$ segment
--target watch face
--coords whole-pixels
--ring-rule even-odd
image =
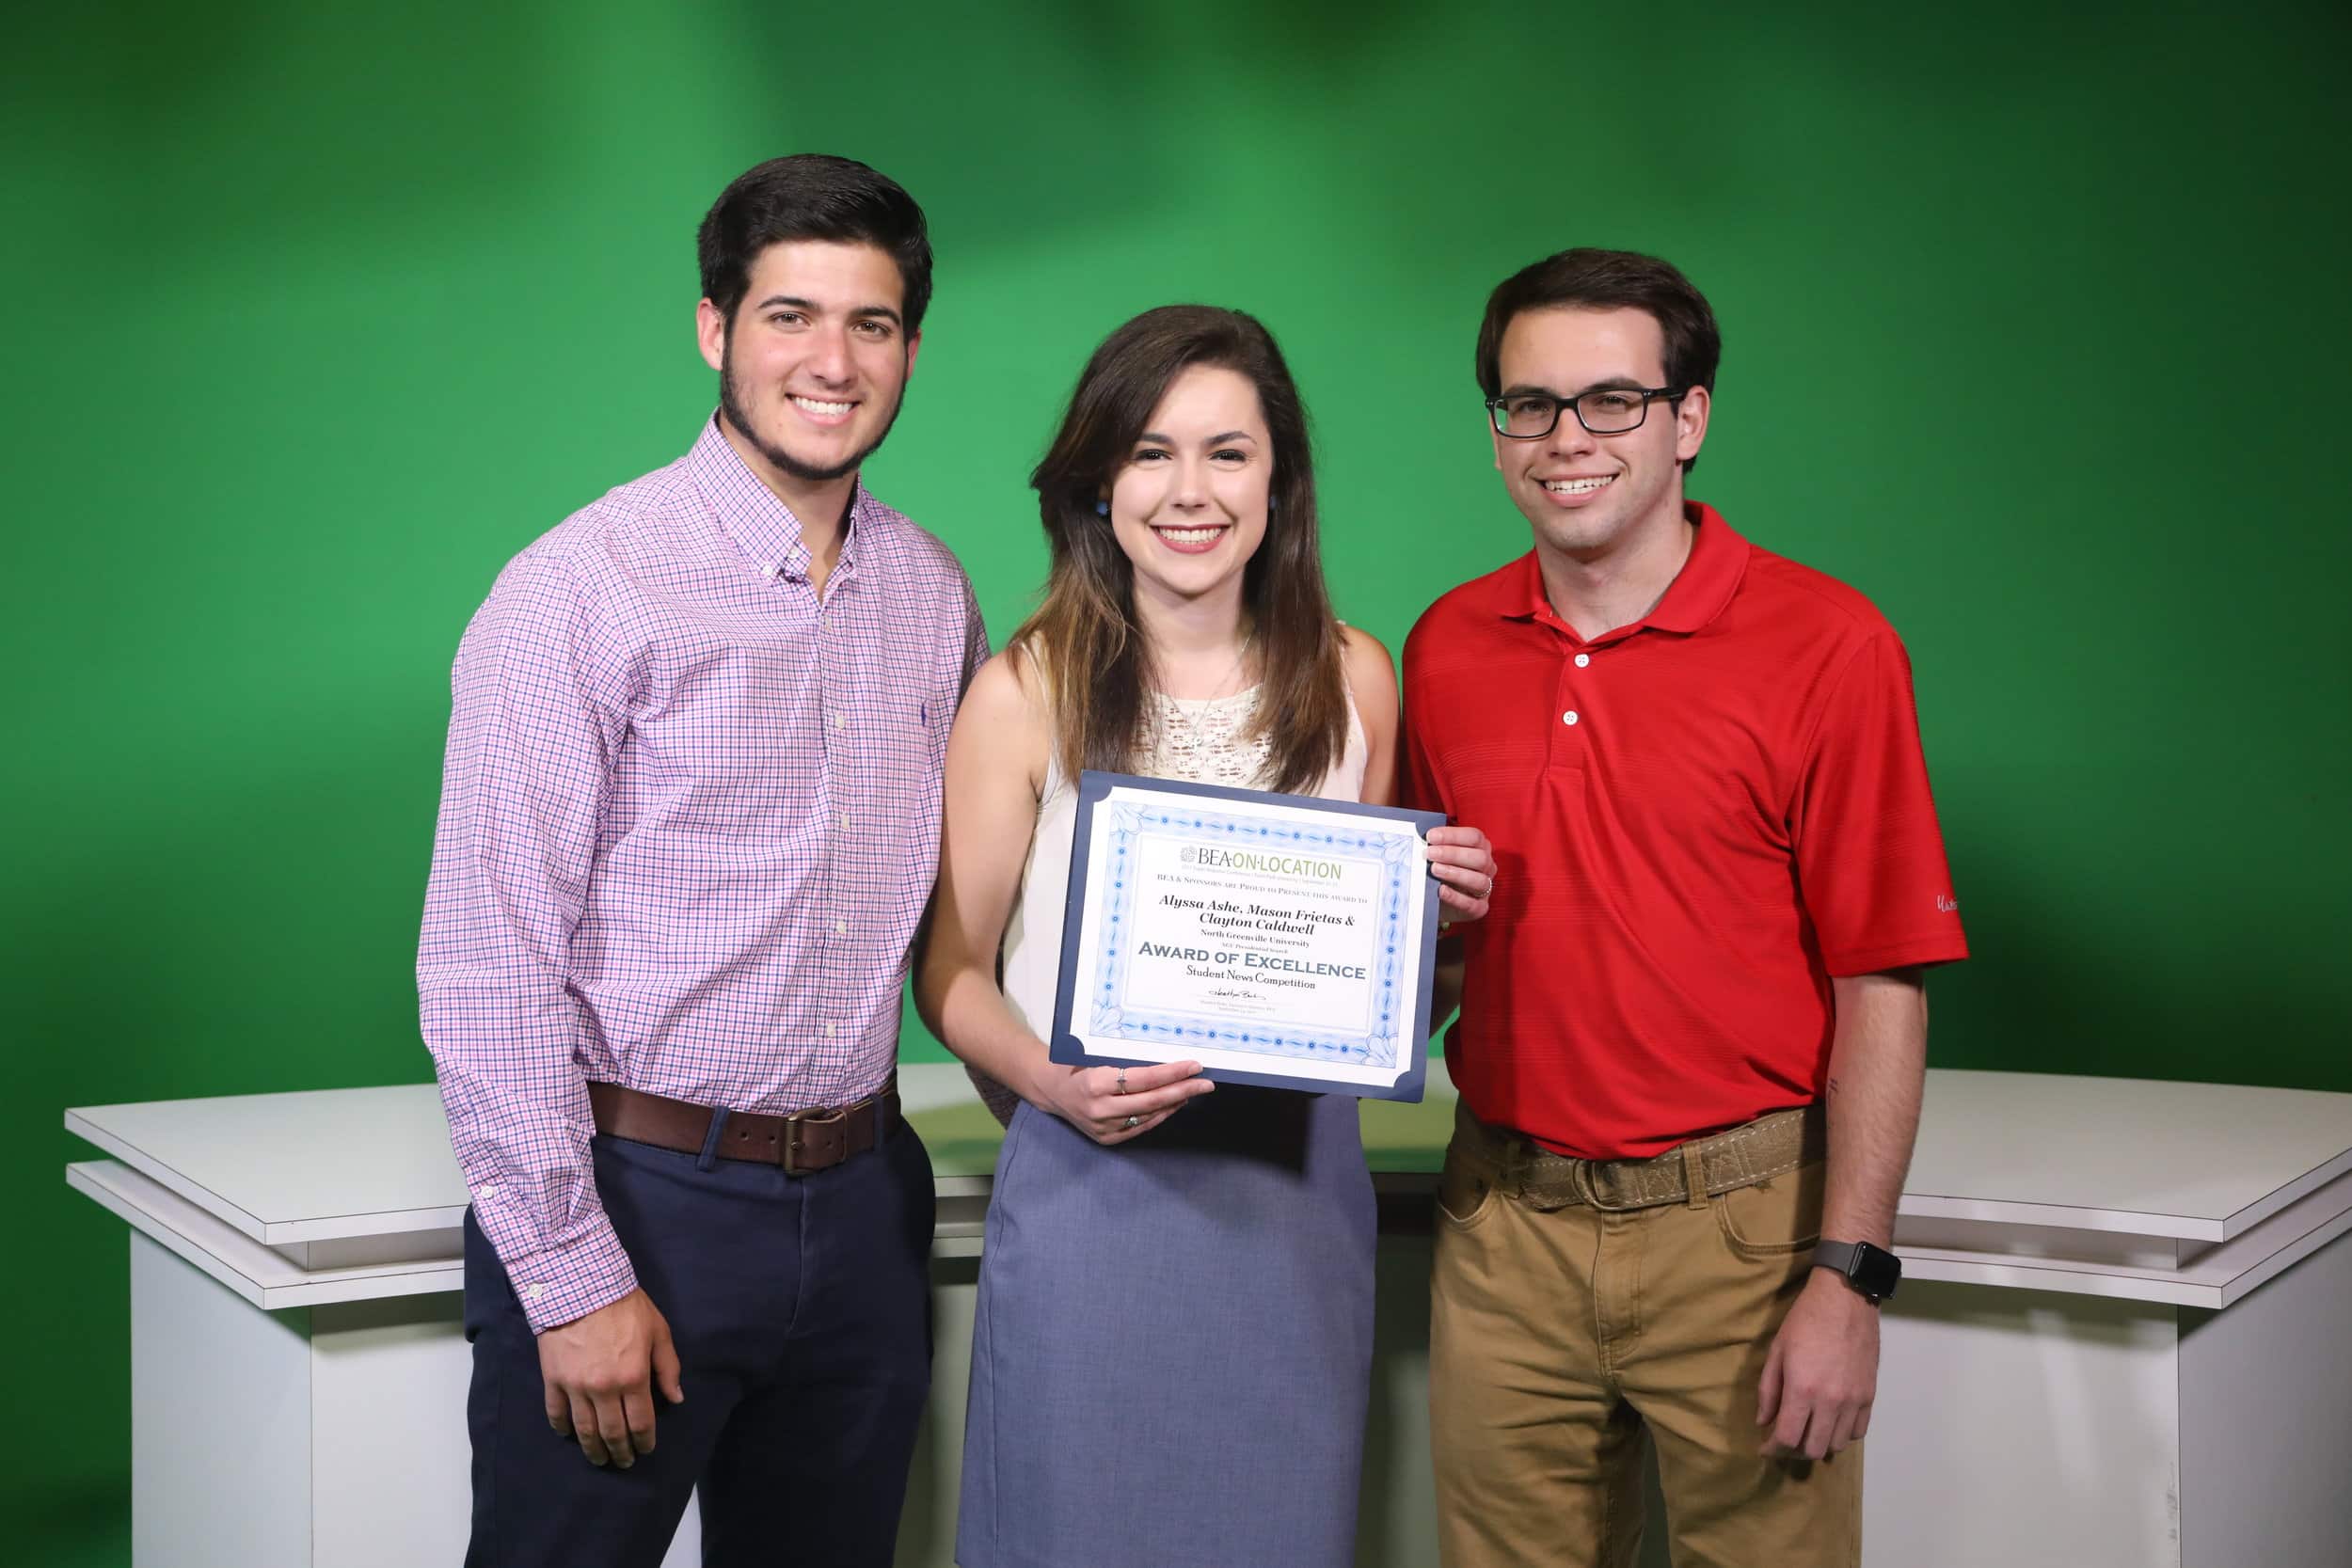
[[[1883,1299],[1894,1294],[1901,1275],[1901,1263],[1894,1254],[1867,1243],[1860,1243],[1848,1275],[1859,1289],[1873,1298]]]

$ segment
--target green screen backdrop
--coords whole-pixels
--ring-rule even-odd
[[[63,1187],[66,1105],[423,1080],[411,972],[456,638],[502,562],[573,509],[685,450],[715,392],[691,343],[694,223],[729,177],[778,150],[840,150],[889,170],[931,214],[939,289],[906,413],[868,481],[961,553],[999,640],[1030,604],[1045,558],[1025,476],[1086,353],[1120,319],[1179,299],[1244,306],[1281,337],[1316,418],[1335,602],[1393,646],[1434,594],[1527,548],[1489,462],[1470,361],[1483,295],[1507,271],[1571,243],[1649,248],[1677,261],[1713,298],[1727,345],[1699,495],[1752,537],[1868,592],[1904,634],[1974,961],[1933,978],[1935,1064],[2352,1088],[2345,525],[2347,23],[2340,6],[1796,8],[1091,1],[824,8],[698,4],[165,7],[99,0],[11,26],[0,95],[6,150],[7,740],[5,1196],[17,1351],[0,1534],[46,1562],[127,1562],[128,1370],[124,1227]],[[909,1020],[908,1055],[941,1054]]]

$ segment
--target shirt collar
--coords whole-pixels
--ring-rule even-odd
[[[686,458],[689,474],[709,500],[723,531],[762,572],[780,570],[786,577],[805,578],[812,557],[803,539],[802,523],[793,511],[750,470],[720,429],[719,416],[713,412]],[[855,480],[835,576],[845,575],[852,567],[862,524],[869,515],[870,499],[861,479]]]
[[[1744,575],[1752,548],[1709,505],[1685,500],[1684,514],[1696,529],[1688,559],[1655,608],[1645,618],[1604,635],[1613,641],[1647,628],[1687,634],[1703,630],[1727,608]],[[1566,629],[1548,601],[1537,556],[1532,551],[1498,578],[1494,611],[1505,619],[1536,620]]]

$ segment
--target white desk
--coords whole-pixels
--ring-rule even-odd
[[[1897,1229],[1907,1279],[1884,1320],[1882,1377],[1866,1465],[1866,1558],[1873,1563],[2293,1568],[2352,1563],[2352,1497],[2344,1467],[2352,1449],[2352,1245],[2339,1240],[2352,1226],[2352,1095],[2063,1076],[1934,1070]]]
[[[1899,1232],[1907,1283],[1887,1311],[1881,1394],[1867,1452],[1866,1560],[1888,1568],[2148,1568],[2351,1563],[2352,1355],[2342,1334],[2352,1275],[2352,1095],[1939,1069],[1934,1071]],[[68,1112],[67,1126],[115,1158],[69,1166],[69,1181],[132,1225],[135,1552],[139,1568],[342,1568],[458,1560],[467,1529],[466,1349],[458,1332],[458,1228],[466,1198],[431,1085],[103,1107]],[[1451,1115],[1451,1088],[1435,1069],[1425,1105],[1368,1107],[1365,1136],[1383,1202],[1379,1321],[1359,1562],[1399,1568],[1433,1563],[1425,1431],[1427,1197]],[[905,1068],[901,1088],[941,1175],[934,1282],[939,1337],[934,1396],[911,1485],[900,1562],[948,1563],[977,1259],[996,1137],[956,1067]],[[699,1534],[691,1513],[669,1562],[695,1561]],[[1645,1562],[1665,1562],[1657,1529]]]

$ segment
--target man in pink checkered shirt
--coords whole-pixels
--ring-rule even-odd
[[[804,155],[765,162],[731,183],[701,225],[698,346],[721,379],[721,406],[681,460],[613,490],[533,543],[502,571],[458,649],[445,779],[419,958],[420,1010],[471,1202],[466,1227],[466,1328],[472,1346],[473,1536],[468,1564],[656,1565],[699,1484],[707,1563],[887,1563],[930,1372],[928,1265],[934,1197],[928,1155],[898,1116],[893,1075],[905,956],[934,879],[946,736],[987,639],[965,576],[945,546],[862,488],[859,467],[890,430],[915,358],[932,262],[922,212],[897,183],[849,159]]]

